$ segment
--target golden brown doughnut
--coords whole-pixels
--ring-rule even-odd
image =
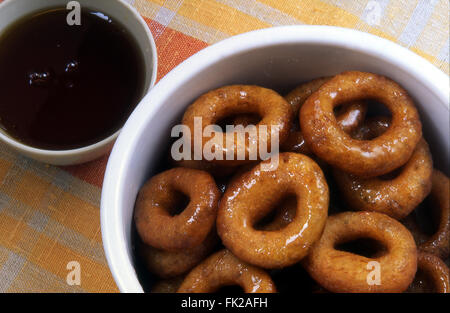
[[[293,153],[280,153],[278,167],[272,171],[262,171],[262,165],[270,162],[270,159],[255,166],[252,170],[241,175],[231,182],[221,200],[218,213],[217,224],[218,233],[226,247],[242,260],[263,268],[279,268],[296,263],[306,255],[310,247],[320,236],[327,216],[328,202],[328,187],[320,167],[313,161],[305,155]],[[269,213],[281,199],[293,195],[297,197],[297,205],[295,217],[287,226],[277,231],[270,231],[258,230],[254,228],[255,224]]]
[[[208,172],[185,168],[174,168],[152,177],[140,190],[136,201],[134,218],[138,233],[143,242],[155,248],[170,251],[177,251],[192,248],[201,244],[213,228],[216,219],[218,202],[221,195],[212,176]],[[172,217],[171,212],[181,197],[180,193],[189,196],[189,205],[179,214]]]
[[[385,77],[371,73],[355,72],[345,72],[336,76],[324,84],[306,100],[300,111],[300,123],[302,132],[307,144],[317,156],[333,166],[360,177],[373,177],[386,174],[405,164],[410,158],[417,144],[422,136],[422,128],[418,112],[413,102],[405,90],[395,82]],[[392,124],[384,134],[372,140],[362,141],[354,139],[340,128],[334,115],[333,109],[340,104],[365,99],[375,99],[386,105],[392,114]]]
[[[367,109],[367,104],[362,101],[357,101],[339,107],[336,113],[336,119],[339,125],[344,131],[348,133],[354,130],[364,119]],[[325,77],[312,80],[297,87],[284,97],[292,106],[295,117],[298,117],[300,109],[303,104],[309,96],[320,88],[323,84],[331,79],[331,77]],[[294,118],[294,126],[291,130],[290,134],[288,138],[281,147],[281,151],[287,151],[301,153],[309,155],[313,154],[306,144],[301,131],[299,129],[298,120]]]
[[[315,79],[308,82],[301,84],[288,93],[284,98],[292,105],[293,111],[296,116],[299,112],[301,107],[310,95],[317,91],[325,82],[329,81],[333,77],[323,77]]]
[[[187,272],[206,258],[213,249],[218,240],[217,236],[214,229],[206,238],[202,243],[195,247],[174,252],[157,249],[142,243],[138,244],[138,253],[141,257],[149,271],[154,274],[162,278],[168,278],[181,275]]]
[[[438,231],[430,237],[427,241],[419,245],[420,250],[437,255],[443,259],[445,259],[449,256],[450,248],[450,211],[449,198],[450,188],[449,179],[444,173],[434,169],[432,177],[432,186],[430,196],[431,200],[436,206],[438,218]]]
[[[449,270],[446,264],[438,257],[436,255],[424,252],[418,252],[418,270],[415,278],[413,282],[408,289],[409,292],[425,292],[448,293],[450,292],[449,277]],[[431,290],[427,288],[427,283],[431,283]]]
[[[182,123],[191,129],[192,139],[191,145],[194,147],[194,141],[202,139],[203,147],[208,142],[215,147],[215,153],[223,156],[222,160],[215,159],[210,161],[228,166],[233,166],[248,163],[251,156],[261,157],[258,152],[260,147],[264,142],[268,152],[272,151],[271,140],[272,136],[277,130],[280,145],[287,138],[293,117],[291,106],[286,101],[284,98],[274,91],[263,87],[243,85],[233,85],[216,89],[203,95],[190,105],[183,116]],[[198,117],[202,117],[202,131],[206,126],[215,125],[227,117],[242,114],[253,114],[261,115],[261,119],[257,125],[257,131],[254,145],[249,144],[249,138],[240,138],[236,135],[232,145],[233,151],[226,145],[225,135],[222,140],[216,136],[199,138],[194,135],[194,118]],[[244,150],[244,160],[238,160],[238,151]],[[261,133],[259,127],[263,125],[267,127],[267,134]],[[227,160],[227,152],[233,152],[233,160]]]
[[[333,292],[400,292],[405,291],[413,280],[417,267],[417,252],[413,237],[407,229],[397,221],[384,214],[372,212],[345,212],[328,217],[324,231],[319,241],[314,244],[303,263],[306,269],[315,280],[326,289]],[[360,238],[371,238],[382,244],[387,249],[373,259],[344,251],[336,250],[335,246],[341,243],[350,242]],[[371,261],[378,261],[380,272],[380,284],[368,284]]]
[[[203,293],[214,292],[220,289],[220,287],[234,285],[238,285],[243,288],[245,293],[275,293],[276,289],[269,275],[263,270],[242,261],[237,258],[229,251],[225,249],[212,255],[193,269],[186,277],[178,290],[179,293]]]
[[[347,203],[353,210],[372,211],[386,214],[396,219],[402,219],[408,215],[424,200],[431,190],[431,179],[433,168],[432,158],[427,144],[424,139],[420,140],[411,157],[401,169],[400,173],[396,177],[387,179],[381,177],[365,178],[361,178],[344,172],[337,169],[334,170],[334,176],[341,191]],[[371,126],[367,125],[362,129],[367,129],[368,132],[375,132],[374,127],[381,127],[381,134],[385,131],[389,124],[381,123],[379,119],[368,121]]]
[[[254,226],[256,230],[264,230],[269,231],[282,229],[292,221],[296,214],[297,206],[297,202],[296,197],[291,196],[284,199],[279,203],[274,211],[275,214],[271,214],[257,222]],[[249,163],[240,167],[238,171],[236,171],[235,175],[230,179],[230,183],[235,180],[240,179],[239,177],[248,172],[252,170],[257,164],[253,164]]]

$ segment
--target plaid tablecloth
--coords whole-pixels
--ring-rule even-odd
[[[0,143],[0,292],[118,292],[107,265],[102,245],[99,213],[100,191],[108,156],[84,165],[61,168],[42,164],[21,156]],[[144,17],[154,36],[157,45],[159,61],[158,74],[159,79],[186,58],[207,46],[233,35],[257,29],[279,25],[296,24],[315,24],[339,26],[361,30],[389,39],[410,49],[428,60],[443,71],[449,74],[449,0],[241,0],[129,0]],[[78,261],[81,267],[81,285],[70,286],[66,281],[69,271],[66,265],[71,261]]]

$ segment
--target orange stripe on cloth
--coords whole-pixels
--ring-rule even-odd
[[[100,158],[91,162],[73,166],[66,166],[61,168],[68,172],[73,176],[78,178],[88,183],[101,188],[102,185],[107,163],[109,157],[109,153]]]
[[[179,64],[186,59],[209,45],[207,43],[167,27],[153,20],[144,17],[151,30],[153,35],[156,39],[156,43],[158,55],[158,81]]]

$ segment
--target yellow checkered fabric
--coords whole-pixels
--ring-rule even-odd
[[[212,44],[230,36],[249,31],[273,26],[299,24],[322,25],[331,25],[355,29],[373,34],[393,41],[410,49],[428,60],[446,73],[449,74],[449,1],[443,0],[130,0],[143,16],[156,21],[168,27],[208,43]]]
[[[101,183],[107,158],[77,167],[63,168],[49,166],[24,158],[0,143],[0,292],[114,292],[118,291],[107,266],[101,240],[99,209]],[[129,0],[145,18],[155,37],[160,55],[158,74],[160,78],[185,58],[202,48],[233,35],[257,29],[280,25],[297,24],[311,24],[332,25],[356,29],[384,37],[410,49],[428,60],[444,72],[449,74],[449,0],[222,0]],[[66,265],[71,261],[78,261],[81,267],[81,285],[70,285],[65,281],[69,272]]]

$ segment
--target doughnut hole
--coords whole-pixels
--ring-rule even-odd
[[[353,240],[345,240],[341,242],[337,242],[334,247],[337,250],[343,251],[363,256],[367,258],[375,258],[379,257],[383,255],[387,252],[387,248],[383,244],[378,241],[371,238],[358,238]]]
[[[261,121],[262,117],[257,113],[239,113],[237,114],[233,114],[225,117],[221,119],[217,122],[217,124],[225,133],[226,131],[226,126],[228,125],[232,125],[236,126],[241,125],[245,127],[249,125],[256,125]]]
[[[223,133],[234,133],[230,131],[232,130],[227,130],[227,126],[232,126],[236,127],[240,126],[245,128],[246,127],[252,125],[256,126],[263,118],[257,113],[239,113],[237,114],[233,114],[225,117],[218,121],[217,125],[222,129]],[[249,133],[245,133],[245,144],[250,146]],[[215,145],[211,149],[211,153],[215,153]],[[236,135],[234,135],[234,140],[237,140]]]
[[[185,208],[189,205],[190,199],[190,197],[180,191],[174,189],[173,194],[172,202],[168,212],[171,216],[175,216],[178,215],[183,212]]]
[[[391,111],[389,110],[385,104],[374,99],[367,99],[368,103],[367,114],[367,118],[369,118],[377,116],[385,116],[391,119],[392,115]]]
[[[388,129],[391,119],[391,114],[384,105],[378,102],[375,102],[375,105],[368,107],[377,112],[383,111],[383,116],[373,116],[367,119],[357,130],[352,133],[352,138],[359,140],[372,140],[380,136]],[[394,170],[389,173],[379,176],[380,179],[385,180],[392,180],[398,177],[402,172],[405,166],[401,166]],[[374,114],[372,111],[372,115]]]
[[[295,194],[287,194],[281,198],[276,205],[274,209],[270,210],[270,212],[261,218],[256,221],[253,226],[256,230],[275,231],[285,228],[291,221],[295,218],[296,214],[297,198]]]
[[[351,136],[353,139],[360,140],[365,140],[369,141],[374,139],[382,135],[389,127],[391,120],[391,115],[383,115],[374,117],[366,118],[365,122],[352,133]]]
[[[364,121],[366,117],[368,106],[364,101],[360,101],[359,105],[363,105],[364,105],[364,108],[356,109],[355,105],[358,105],[357,103],[348,102],[344,103],[340,103],[340,104],[333,108],[334,115],[338,121],[340,125],[342,130],[348,134],[351,134],[352,130]]]

